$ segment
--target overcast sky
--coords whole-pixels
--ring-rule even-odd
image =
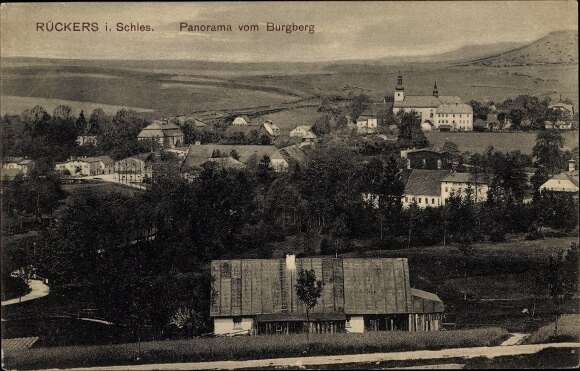
[[[577,30],[577,2],[562,1],[472,2],[390,2],[244,3],[166,3],[88,4],[80,3],[58,4],[2,4],[1,35],[1,56],[15,56],[82,59],[183,59],[229,61],[311,61],[427,55],[447,52],[466,45],[532,41],[552,31],[561,30]],[[101,32],[36,32],[36,22],[99,22]],[[315,33],[274,33],[265,31],[265,22],[307,24],[315,24]],[[234,32],[179,32],[179,22],[194,24],[231,24]],[[104,32],[105,21],[112,27],[118,22],[150,24],[154,32]],[[262,28],[260,32],[252,33],[239,32],[236,25],[246,23],[259,24]]]

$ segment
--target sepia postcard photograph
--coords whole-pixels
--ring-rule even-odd
[[[206,370],[571,369],[580,368],[578,1],[571,0],[531,1],[313,1],[0,3],[0,131],[1,365],[3,370]]]

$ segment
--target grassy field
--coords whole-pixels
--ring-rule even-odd
[[[489,346],[501,343],[507,336],[507,332],[499,327],[475,330],[430,332],[382,332],[359,334],[326,334],[311,335],[309,341],[305,335],[243,337],[225,338],[199,338],[187,340],[152,342],[142,343],[139,364],[155,363],[194,362],[240,359],[253,359],[298,356],[304,355],[306,350],[308,355],[324,355],[349,354],[459,347]],[[104,346],[92,346],[41,348],[15,352],[5,352],[4,362],[9,368],[24,369],[60,367],[61,368],[133,364],[137,353],[137,343]]]
[[[434,145],[442,146],[445,142],[450,141],[456,144],[461,152],[481,153],[485,151],[489,146],[493,146],[496,151],[506,152],[520,150],[522,153],[531,154],[537,136],[537,132],[522,132],[500,133],[478,132],[430,132],[425,134],[430,143]],[[562,131],[565,141],[564,147],[570,150],[578,146],[578,131]]]
[[[447,316],[446,322],[455,323],[458,328],[468,328],[482,326],[499,326],[507,328],[511,331],[532,331],[552,320],[551,313],[552,308],[550,300],[546,298],[545,288],[534,281],[534,273],[548,261],[548,257],[578,241],[578,237],[562,237],[531,241],[523,240],[516,240],[503,243],[479,243],[474,245],[473,252],[465,257],[455,246],[440,246],[394,250],[376,250],[381,245],[377,245],[372,249],[364,248],[360,251],[343,254],[349,256],[382,257],[404,257],[409,259],[411,286],[438,294],[445,303]],[[566,303],[565,310],[568,314],[578,312],[578,299]],[[522,314],[524,308],[531,309],[533,305],[537,306],[535,320],[531,321],[528,315]],[[468,301],[464,301],[464,293],[467,293]],[[468,273],[465,279],[466,268]]]
[[[430,94],[435,79],[442,95],[459,95],[465,102],[471,99],[487,99],[498,101],[521,94],[549,96],[556,100],[560,95],[573,100],[578,107],[577,79],[578,69],[576,65],[517,66],[509,67],[457,66],[446,63],[433,63],[394,65],[375,64],[329,63],[318,64],[258,63],[235,64],[176,61],[55,61],[24,60],[15,62],[10,60],[3,64],[2,95],[82,101],[147,108],[168,114],[188,113],[201,110],[216,109],[229,110],[242,107],[271,105],[301,97],[362,92],[379,101],[393,91],[398,71],[403,71],[407,94]]]
[[[262,119],[266,120],[270,120],[280,127],[282,134],[288,134],[289,131],[300,125],[313,125],[315,121],[322,114],[318,112],[316,107],[307,107],[305,108],[301,108],[289,110],[261,116]]]
[[[569,314],[567,315],[562,315],[559,321],[559,334],[557,338],[554,338],[554,322],[540,328],[524,341],[529,344],[542,343],[561,341],[580,341],[580,314]]]

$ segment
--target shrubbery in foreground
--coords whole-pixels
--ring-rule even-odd
[[[47,368],[61,368],[117,365],[139,363],[165,363],[274,358],[279,357],[368,353],[401,351],[498,345],[507,335],[507,330],[499,328],[487,328],[483,329],[431,332],[380,332],[360,334],[323,334],[311,335],[309,343],[306,335],[203,338],[198,338],[187,340],[149,342],[141,343],[140,348],[139,361],[135,360],[138,355],[138,347],[136,343],[105,346],[96,346],[41,348],[22,351],[5,353],[4,363],[8,367],[14,369]]]

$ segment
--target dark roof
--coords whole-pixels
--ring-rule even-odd
[[[452,172],[441,180],[446,182],[465,183],[473,183],[484,184],[488,183],[484,174],[480,174],[477,176],[471,173],[457,172]]]
[[[342,313],[349,315],[367,314],[409,313],[412,309],[412,297],[409,279],[409,271],[407,258],[349,258],[317,257],[295,259],[296,271],[287,270],[286,259],[268,259],[220,260],[211,262],[212,288],[212,296],[210,312],[211,317],[247,315],[282,314],[292,315],[305,313],[305,309],[296,296],[295,284],[300,269],[314,270],[317,278],[323,282],[322,293],[318,303],[311,312],[331,314]]]
[[[441,181],[452,172],[448,170],[433,170],[413,169],[410,174],[405,187],[405,194],[410,195],[440,196],[441,192]]]

